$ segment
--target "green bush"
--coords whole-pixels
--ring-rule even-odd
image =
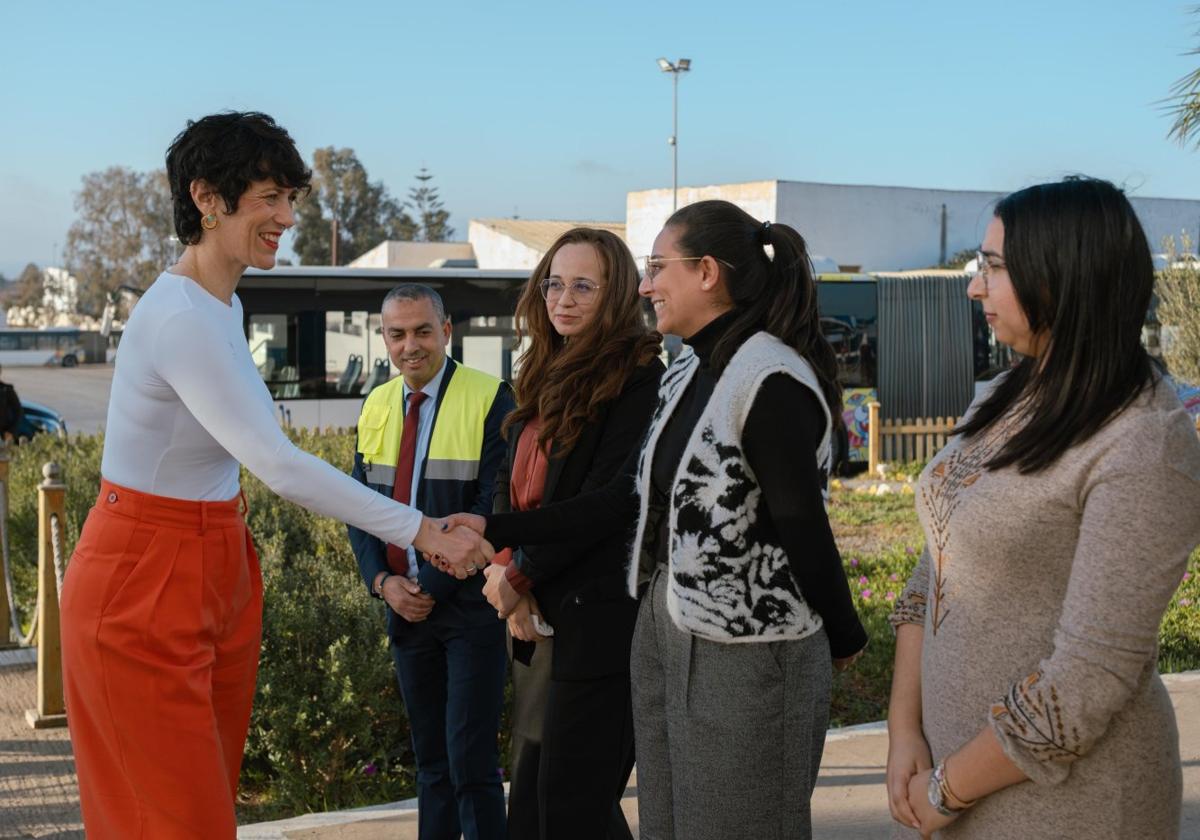
[[[66,487],[63,538],[67,555],[76,543],[84,521],[98,491],[103,436],[77,436],[68,440],[47,435],[39,435],[27,444],[10,448],[8,533],[16,602],[19,614],[26,623],[36,600],[38,533],[38,500],[37,487],[43,480],[42,466],[48,462],[58,463]]]
[[[386,640],[384,605],[366,594],[342,523],[315,514],[278,498],[253,476],[242,475],[248,507],[248,523],[258,548],[264,581],[264,631],[258,685],[242,777],[244,792],[289,813],[350,807],[400,799],[412,794],[414,780],[409,729]],[[353,435],[301,432],[293,435],[299,447],[347,470],[353,457]]]

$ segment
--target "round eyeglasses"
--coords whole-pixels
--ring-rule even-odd
[[[547,278],[541,282],[539,287],[542,295],[548,302],[556,302],[569,292],[572,300],[577,303],[586,305],[594,299],[602,286],[590,280],[577,280],[567,284],[556,278]]]

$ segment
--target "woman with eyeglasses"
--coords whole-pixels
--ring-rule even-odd
[[[515,840],[571,838],[631,838],[619,804],[633,765],[633,731],[630,703],[629,650],[638,605],[625,592],[626,547],[632,520],[624,527],[589,535],[587,529],[555,542],[523,541],[489,567],[485,593],[508,623],[513,640],[514,711],[509,833]],[[518,337],[528,340],[514,384],[518,406],[504,422],[509,452],[496,484],[495,510],[531,510],[609,483],[641,441],[652,411],[662,370],[660,335],[647,328],[637,292],[638,271],[627,246],[612,232],[578,227],[559,236],[530,276],[515,310]]]
[[[840,404],[834,353],[820,332],[815,284],[803,238],[787,225],[760,223],[730,202],[704,200],[673,213],[656,240],[639,291],[653,306],[660,331],[683,337],[687,347],[663,375],[658,403],[643,445],[608,487],[541,510],[455,521],[484,531],[501,545],[536,535],[540,539],[611,532],[632,518],[637,524],[625,583],[629,594],[642,593],[631,656],[641,838],[811,838],[810,798],[817,776],[829,713],[832,667],[847,668],[867,644],[825,511],[834,413]]]
[[[969,297],[980,302],[997,338],[1021,356],[1019,362],[975,402],[950,442],[921,474],[917,502],[927,546],[894,611],[896,655],[889,719],[888,794],[897,836],[960,838],[1176,838],[1181,826],[1181,768],[1174,712],[1156,667],[1158,627],[1200,536],[1200,441],[1170,383],[1147,355],[1139,339],[1155,281],[1150,251],[1137,215],[1122,192],[1106,181],[1077,178],[1022,189],[1000,201],[986,231]]]

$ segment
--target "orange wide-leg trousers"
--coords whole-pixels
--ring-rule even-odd
[[[67,570],[62,597],[62,647],[67,715],[77,768],[83,817],[88,840],[225,840],[236,835],[234,800],[254,692],[261,636],[262,583],[258,562],[238,499],[220,502],[196,502],[144,494],[104,481]]]

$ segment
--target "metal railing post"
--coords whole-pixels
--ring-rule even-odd
[[[39,620],[37,638],[37,708],[26,711],[27,723],[36,730],[66,725],[62,670],[59,598],[60,576],[66,562],[63,536],[65,529],[65,490],[59,466],[53,462],[43,465],[44,481],[39,485],[38,602]]]

